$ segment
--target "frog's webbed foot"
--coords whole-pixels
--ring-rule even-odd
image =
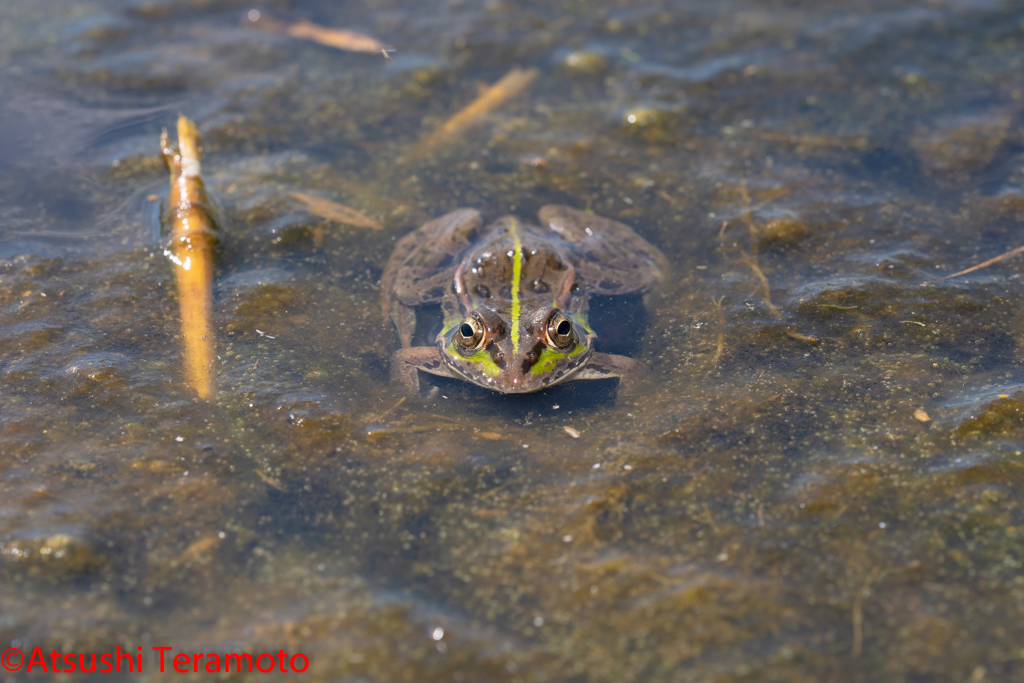
[[[640,380],[644,374],[645,366],[634,359],[625,356],[601,353],[595,353],[585,368],[575,375],[572,379],[589,380],[600,379],[619,378],[619,391],[623,394],[632,394],[636,392],[641,383]]]
[[[403,394],[409,396],[417,396],[420,391],[419,383],[418,368],[403,357],[404,353],[413,349],[402,349],[392,356],[390,367],[390,382],[394,386]]]
[[[400,388],[405,395],[418,396],[420,389],[418,371],[440,376],[456,378],[451,372],[441,356],[441,351],[435,347],[420,346],[400,349],[392,355],[390,370],[390,379],[392,384]]]

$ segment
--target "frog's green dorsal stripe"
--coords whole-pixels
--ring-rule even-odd
[[[514,241],[514,252],[512,256],[513,273],[511,287],[512,308],[511,313],[511,338],[514,354],[518,355],[519,351],[521,306],[519,298],[520,288],[520,282],[522,274],[522,245],[516,220],[512,219],[510,223],[510,228]]]

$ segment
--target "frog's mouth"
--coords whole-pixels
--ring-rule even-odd
[[[593,353],[593,346],[581,342],[571,354],[563,354],[551,351],[542,352],[534,363],[528,364],[514,360],[510,364],[494,358],[508,358],[497,350],[486,347],[468,356],[461,356],[451,347],[441,354],[452,378],[459,378],[500,393],[531,393],[562,382],[569,381],[587,365]]]

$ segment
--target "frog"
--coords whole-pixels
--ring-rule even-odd
[[[462,380],[502,394],[526,394],[568,381],[636,377],[638,361],[629,357],[596,351],[597,336],[587,319],[591,296],[648,295],[657,289],[669,267],[663,254],[626,224],[565,205],[545,205],[538,210],[536,225],[512,215],[502,216],[485,226],[479,210],[463,207],[429,221],[398,240],[382,274],[382,308],[397,330],[401,348],[391,356],[390,381],[408,395],[419,395],[419,372]],[[440,304],[444,320],[431,345],[413,346],[417,307]]]

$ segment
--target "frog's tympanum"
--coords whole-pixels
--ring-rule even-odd
[[[651,291],[668,267],[663,254],[624,224],[564,206],[548,205],[539,210],[540,227],[506,215],[484,228],[478,211],[462,208],[425,224],[399,241],[383,273],[383,307],[397,327],[402,347],[392,358],[391,377],[411,392],[418,392],[418,371],[465,380],[502,393],[529,393],[564,381],[624,377],[636,361],[627,357],[595,352],[596,337],[587,320],[589,295],[621,295]],[[412,347],[417,305],[440,303],[445,321],[432,346]]]

